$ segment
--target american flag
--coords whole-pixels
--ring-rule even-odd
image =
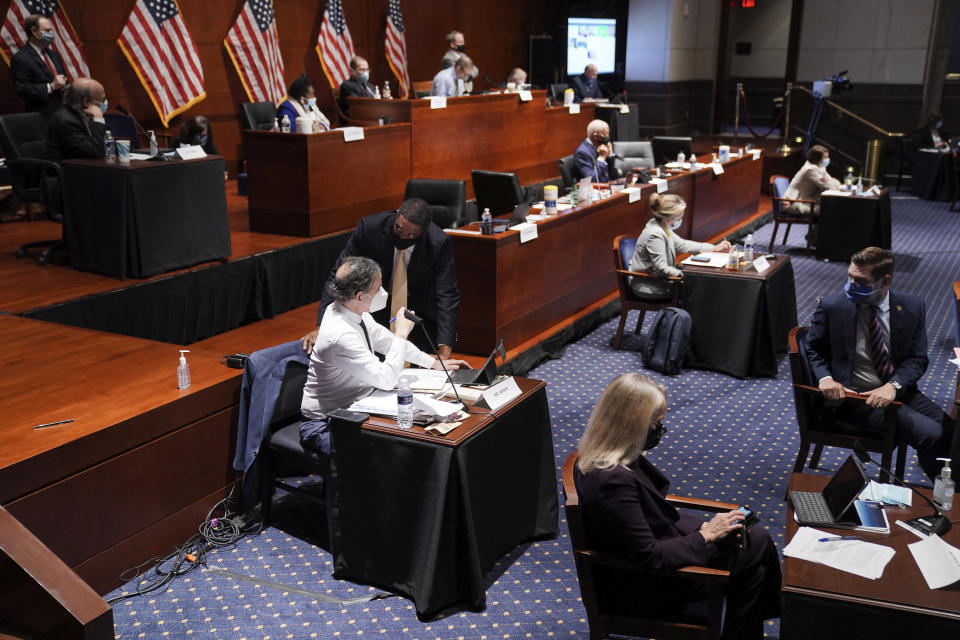
[[[205,98],[203,72],[196,48],[188,32],[175,0],[137,0],[117,42],[144,86],[159,115],[164,127],[168,126],[170,119]]]
[[[224,44],[239,74],[248,98],[252,102],[263,102],[268,101],[279,103],[285,96],[283,63],[278,43],[278,36],[272,0],[245,0],[240,14],[224,40]]]
[[[26,44],[28,38],[23,29],[23,23],[28,16],[36,14],[49,18],[53,23],[57,36],[51,48],[62,56],[67,78],[71,80],[80,77],[88,77],[90,73],[84,55],[81,43],[65,11],[56,0],[12,0],[0,32],[0,55],[9,65],[14,54]]]
[[[400,5],[400,0],[389,0],[389,8],[387,20],[385,45],[386,55],[389,65],[399,81],[399,97],[408,98],[410,85],[405,38],[405,27]]]
[[[351,36],[347,27],[341,0],[327,0],[316,48],[326,76],[332,87],[338,88],[350,75],[349,61],[355,54]]]

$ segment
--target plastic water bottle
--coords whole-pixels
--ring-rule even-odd
[[[684,163],[686,159],[686,155],[683,151],[679,151],[677,155],[677,161],[678,163],[682,164]]]
[[[285,114],[282,119],[281,124],[281,131],[284,133],[289,133],[291,130],[291,123],[289,118],[287,114]]]
[[[745,241],[744,252],[744,257],[745,261],[748,265],[752,263],[754,259],[754,253],[755,247],[754,240],[752,234],[748,234]]]
[[[280,131],[280,127],[277,118],[274,118],[273,126],[271,129],[272,132],[278,132]]]
[[[149,142],[150,156],[155,157],[159,155],[159,149],[157,140],[155,134],[153,130],[148,130],[149,138]]]
[[[738,246],[734,244],[731,247],[728,257],[727,269],[734,271],[739,271],[739,250]]]
[[[110,130],[106,130],[104,141],[104,159],[109,164],[114,164],[117,162],[116,143]]]
[[[186,389],[190,387],[191,381],[190,369],[185,357],[184,354],[190,352],[189,350],[180,350],[179,364],[177,369],[178,385],[178,389]]]
[[[573,186],[569,195],[571,207],[577,207],[579,200],[579,195],[578,182],[574,180]]]
[[[691,169],[691,170],[695,170],[696,169],[697,159],[695,154],[691,153],[690,159]]]
[[[413,422],[413,414],[414,410],[413,401],[413,396],[408,377],[402,376],[398,383],[397,400],[398,404],[397,423],[398,427],[402,429],[411,429]]]
[[[379,86],[375,86],[375,90],[374,97],[376,99],[381,99],[381,94]]]
[[[392,99],[392,95],[390,85],[388,80],[385,80],[382,95],[384,99]]]
[[[482,214],[481,219],[481,235],[493,235],[492,217],[489,208],[485,208]]]

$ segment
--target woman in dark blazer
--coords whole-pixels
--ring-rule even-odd
[[[214,142],[212,129],[207,118],[203,116],[195,116],[186,121],[180,130],[174,142],[174,146],[178,147],[182,145],[194,145],[201,146],[206,153],[212,155],[220,155]]]
[[[579,446],[580,453],[575,476],[590,544],[599,550],[622,554],[652,569],[704,565],[731,570],[723,638],[762,638],[762,620],[779,616],[780,564],[774,544],[763,527],[749,529],[749,544],[742,550],[739,537],[743,515],[739,510],[718,514],[708,521],[680,512],[666,501],[670,482],[641,453],[657,445],[666,428],[662,424],[666,411],[665,389],[641,374],[629,373],[614,379],[595,406]],[[603,594],[628,611],[682,614],[686,605],[707,595],[686,581],[660,578],[645,583],[630,573],[612,571],[596,577]]]

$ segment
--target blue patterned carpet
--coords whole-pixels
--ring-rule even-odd
[[[419,623],[410,602],[399,598],[342,606],[334,602],[372,593],[370,588],[332,579],[331,555],[320,547],[302,513],[281,499],[275,518],[285,529],[272,528],[208,555],[208,565],[290,586],[289,590],[234,580],[209,570],[197,571],[172,583],[169,588],[115,605],[116,638],[193,638],[200,639],[352,638],[455,639],[588,638],[588,632],[564,521],[558,539],[521,546],[499,562],[490,575],[486,612],[451,611],[433,622]],[[782,550],[784,511],[782,498],[798,445],[788,363],[782,360],[777,379],[738,380],[716,373],[689,370],[674,379],[649,373],[667,387],[669,396],[668,434],[649,458],[673,480],[672,492],[747,504],[762,513],[762,522]],[[898,260],[893,287],[920,295],[927,301],[931,365],[920,387],[943,407],[952,399],[956,373],[946,361],[955,342],[951,282],[960,277],[960,214],[947,212],[947,205],[897,197],[893,204],[893,247]],[[612,320],[568,348],[561,358],[542,364],[528,375],[547,381],[559,480],[562,461],[575,446],[590,410],[607,383],[619,373],[642,370],[641,358],[628,340],[619,352],[608,346],[617,324]],[[804,232],[794,229],[788,247],[777,245],[776,251],[790,254],[795,268],[799,323],[808,324],[818,296],[837,291],[844,283],[846,264],[818,262],[798,249]],[[846,452],[826,449],[820,468],[828,474],[838,466]],[[908,456],[907,480],[924,482],[912,452]],[[771,224],[754,233],[759,246],[769,243]],[[779,626],[773,622],[766,628],[769,637],[778,637]],[[293,588],[324,596],[303,595]]]

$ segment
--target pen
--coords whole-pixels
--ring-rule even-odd
[[[837,537],[829,537],[819,538],[818,541],[822,543],[827,542],[844,541],[861,540],[856,536],[839,536]]]
[[[49,423],[40,424],[33,426],[33,429],[40,429],[58,425],[68,423],[74,422],[74,419],[68,419]]]

